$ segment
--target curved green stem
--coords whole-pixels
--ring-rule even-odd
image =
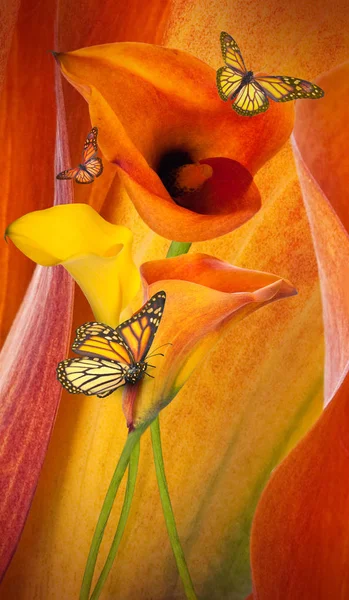
[[[171,502],[165,474],[164,465],[161,442],[159,415],[150,425],[155,466],[158,484],[162,506],[168,533],[175,558],[179,574],[183,584],[187,600],[197,600],[197,599],[186,562],[179,538],[176,525]]]
[[[174,257],[179,255],[186,254],[189,250],[191,246],[192,243],[180,242],[172,241],[168,250],[166,258]]]
[[[99,597],[105,582],[109,574],[118,550],[125,528],[130,510],[135,488],[138,468],[140,449],[140,442],[138,441],[134,447],[130,457],[128,476],[128,480],[124,500],[123,505],[115,535],[107,558],[96,585],[92,594],[90,600],[97,600]]]
[[[129,434],[118,462],[106,495],[95,530],[90,549],[86,565],[80,593],[80,600],[88,600],[98,553],[103,537],[105,528],[122,478],[129,463],[131,454],[139,440],[144,428],[140,428]]]

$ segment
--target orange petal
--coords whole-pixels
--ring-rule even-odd
[[[327,91],[320,108],[298,110],[295,140],[295,153],[318,260],[323,302],[326,339],[326,400],[331,402],[315,426],[306,437],[291,453],[275,472],[263,494],[258,506],[253,526],[251,551],[255,596],[260,600],[279,598],[286,600],[315,598],[321,600],[346,597],[349,584],[347,562],[347,543],[349,532],[349,495],[347,483],[349,471],[349,438],[347,425],[349,414],[349,325],[348,318],[349,296],[349,241],[347,233],[332,207],[341,212],[340,194],[344,187],[349,166],[348,157],[343,158],[337,149],[341,136],[349,134],[348,120],[344,118],[347,107],[343,94],[346,86],[347,65],[318,78],[319,83]],[[329,158],[329,169],[325,168],[321,153]]]
[[[240,117],[218,97],[214,70],[191,55],[175,50],[150,45],[122,43],[91,47],[58,56],[63,73],[89,103],[91,120],[100,127],[100,147],[106,158],[115,164],[130,196],[141,216],[154,231],[168,238],[183,241],[205,240],[225,233],[241,225],[257,211],[260,205],[259,193],[252,181],[251,173],[255,173],[284,143],[293,129],[293,105],[278,105],[274,103],[266,113],[250,119]],[[172,188],[168,181],[172,179],[179,180],[178,170],[198,163],[211,165],[214,174],[203,185],[199,182],[195,192],[185,194],[185,202],[176,199],[182,195],[171,196]],[[134,118],[142,111],[146,119]]]
[[[145,263],[141,268],[145,286],[145,294],[149,297],[162,288],[167,295],[164,313],[156,339],[156,347],[170,343],[163,358],[149,358],[149,362],[157,367],[155,379],[140,384],[136,400],[132,389],[126,389],[124,395],[124,409],[129,428],[137,427],[154,419],[160,410],[170,402],[179,391],[195,368],[204,357],[233,318],[240,320],[258,308],[272,301],[295,294],[296,290],[290,283],[274,275],[235,267],[225,262],[203,254],[191,254],[173,258]]]
[[[349,291],[345,283],[349,281],[349,213],[346,199],[348,182],[349,164],[347,153],[342,151],[349,134],[349,109],[344,99],[348,91],[349,62],[320,77],[319,82],[327,92],[321,102],[302,105],[297,109],[297,118],[295,132],[295,152],[309,219],[311,224],[321,277],[326,341],[326,358],[325,395],[327,400],[331,397],[349,361]]]
[[[316,425],[307,436],[292,452],[273,475],[260,501],[256,512],[252,533],[251,556],[254,580],[255,596],[259,600],[272,600],[280,598],[284,600],[308,600],[312,598],[319,600],[346,598],[349,583],[347,547],[349,531],[349,492],[347,483],[349,475],[349,432],[348,428],[349,412],[349,378],[348,374],[334,398]]]
[[[52,46],[55,7],[50,5],[45,13],[45,26],[37,16],[40,12],[40,6],[35,2],[29,1],[21,5],[8,59],[6,75],[0,103],[0,131],[3,161],[7,165],[2,169],[1,180],[2,196],[0,218],[0,231],[4,231],[8,223],[14,220],[25,212],[45,208],[52,205],[53,192],[54,146],[56,121],[54,83],[54,63],[48,51]],[[0,267],[2,279],[0,289],[0,343],[6,337],[22,299],[34,269],[33,265],[22,255],[10,251],[10,247],[2,241],[0,248]],[[4,3],[14,10],[15,2]],[[28,98],[31,106],[34,110],[28,110]]]
[[[2,18],[0,38],[0,91],[1,91],[6,72],[7,62],[13,33],[16,23],[20,6],[20,0],[15,0],[14,2],[6,3],[2,8]]]
[[[0,412],[1,428],[5,433],[2,439],[0,454],[0,486],[2,498],[0,517],[0,526],[2,533],[2,540],[0,556],[0,577],[4,572],[15,550],[31,504],[46,451],[61,394],[60,384],[55,379],[55,369],[58,361],[66,355],[71,325],[71,310],[73,295],[72,281],[62,268],[51,270],[37,267],[19,313],[3,348],[0,365],[1,373],[1,408]]]

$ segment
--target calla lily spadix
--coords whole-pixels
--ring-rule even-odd
[[[88,102],[91,120],[99,129],[99,143],[104,156],[117,166],[118,173],[141,218],[156,232],[167,239],[190,242],[211,239],[231,231],[243,224],[259,210],[262,201],[252,177],[260,167],[279,150],[289,137],[293,126],[293,103],[278,105],[274,103],[266,113],[250,119],[241,119],[218,97],[214,69],[187,53],[154,45],[131,43],[119,43],[91,47],[56,56],[63,74]]]
[[[133,262],[131,253],[132,233],[128,228],[111,224],[106,221],[88,205],[80,204],[72,204],[52,207],[48,209],[27,214],[13,222],[6,230],[6,234],[23,253],[39,264],[46,266],[62,264],[77,282],[88,299],[96,319],[105,322],[115,327],[119,322],[120,314],[136,294],[140,284],[140,276]]]

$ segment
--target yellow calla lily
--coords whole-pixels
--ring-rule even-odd
[[[96,319],[115,326],[119,323],[120,314],[136,294],[140,284],[140,276],[131,256],[132,233],[128,228],[112,224],[106,221],[90,206],[81,204],[55,206],[51,208],[26,214],[15,221],[7,228],[6,234],[23,253],[34,261],[44,266],[63,265],[79,285],[90,303]]]

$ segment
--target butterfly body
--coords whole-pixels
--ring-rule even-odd
[[[247,73],[243,75],[240,86],[233,92],[231,98],[229,99],[234,99],[239,93],[243,87],[249,84],[253,79],[254,78],[253,73],[252,71],[248,71]]]
[[[62,171],[56,177],[57,179],[62,180],[71,179],[80,184],[88,184],[93,182],[95,178],[99,177],[103,171],[103,164],[101,158],[97,157],[98,146],[97,144],[98,128],[94,127],[89,133],[86,139],[82,155],[84,161],[75,168]]]
[[[149,365],[145,362],[137,362],[130,366],[126,374],[125,375],[125,379],[126,383],[134,384],[138,381],[143,378],[147,370],[148,366]]]
[[[221,32],[221,43],[222,55],[226,65],[217,70],[216,80],[219,95],[223,101],[233,100],[232,109],[242,116],[253,116],[266,111],[269,107],[269,99],[278,102],[283,102],[300,99],[317,99],[323,97],[324,93],[320,87],[310,82],[297,78],[286,76],[255,75],[252,71],[247,70],[240,50],[234,39],[225,32]]]
[[[144,377],[150,365],[146,360],[155,335],[161,320],[166,298],[165,292],[161,291],[156,294],[136,313],[129,319],[114,329],[103,323],[93,322],[87,323],[78,328],[72,348],[81,357],[64,360],[59,363],[57,369],[57,377],[63,387],[71,393],[82,393],[86,395],[96,395],[101,398],[106,397],[120,387],[127,384],[134,385]]]

